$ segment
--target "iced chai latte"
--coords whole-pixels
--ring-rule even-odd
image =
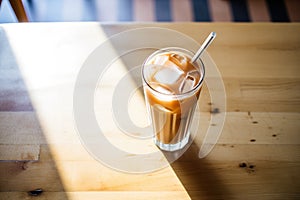
[[[156,144],[160,149],[168,151],[175,151],[183,148],[188,143],[190,134],[190,128],[194,112],[201,89],[204,76],[204,67],[200,59],[191,64],[191,60],[193,53],[183,49],[174,47],[158,50],[148,57],[143,65],[142,72],[144,87],[145,98],[148,111],[150,115],[155,135],[154,140]]]

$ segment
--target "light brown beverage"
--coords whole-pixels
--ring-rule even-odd
[[[192,121],[193,115],[201,89],[204,73],[204,67],[200,60],[195,63],[191,63],[191,56],[194,54],[181,48],[167,48],[154,53],[144,62],[143,70],[144,90],[147,107],[150,114],[155,136],[154,138],[155,142],[162,150],[173,151],[183,148],[188,142],[190,133],[189,129]]]

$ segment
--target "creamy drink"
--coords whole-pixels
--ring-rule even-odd
[[[190,128],[194,112],[201,89],[204,76],[204,66],[200,59],[191,64],[191,59],[193,53],[181,48],[174,48],[176,47],[158,50],[148,57],[143,66],[142,72],[143,78],[146,103],[151,119],[154,131],[154,141],[162,150],[173,151],[181,149],[188,143],[190,134]]]

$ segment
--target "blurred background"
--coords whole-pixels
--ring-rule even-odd
[[[193,21],[216,22],[300,22],[300,0],[9,0],[2,0],[0,11],[0,23],[10,23],[19,22],[11,5],[13,1],[18,1],[22,2],[27,17],[30,22],[45,22],[80,21],[118,22],[160,22]]]

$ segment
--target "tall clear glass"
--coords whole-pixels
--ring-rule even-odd
[[[142,68],[143,86],[147,109],[152,123],[154,134],[154,142],[161,150],[170,151],[175,151],[183,148],[189,141],[191,124],[198,99],[200,94],[205,73],[204,65],[202,61],[199,59],[193,63],[190,62],[194,54],[194,53],[182,48],[174,47],[169,47],[171,48],[160,49],[149,56],[145,61]]]

